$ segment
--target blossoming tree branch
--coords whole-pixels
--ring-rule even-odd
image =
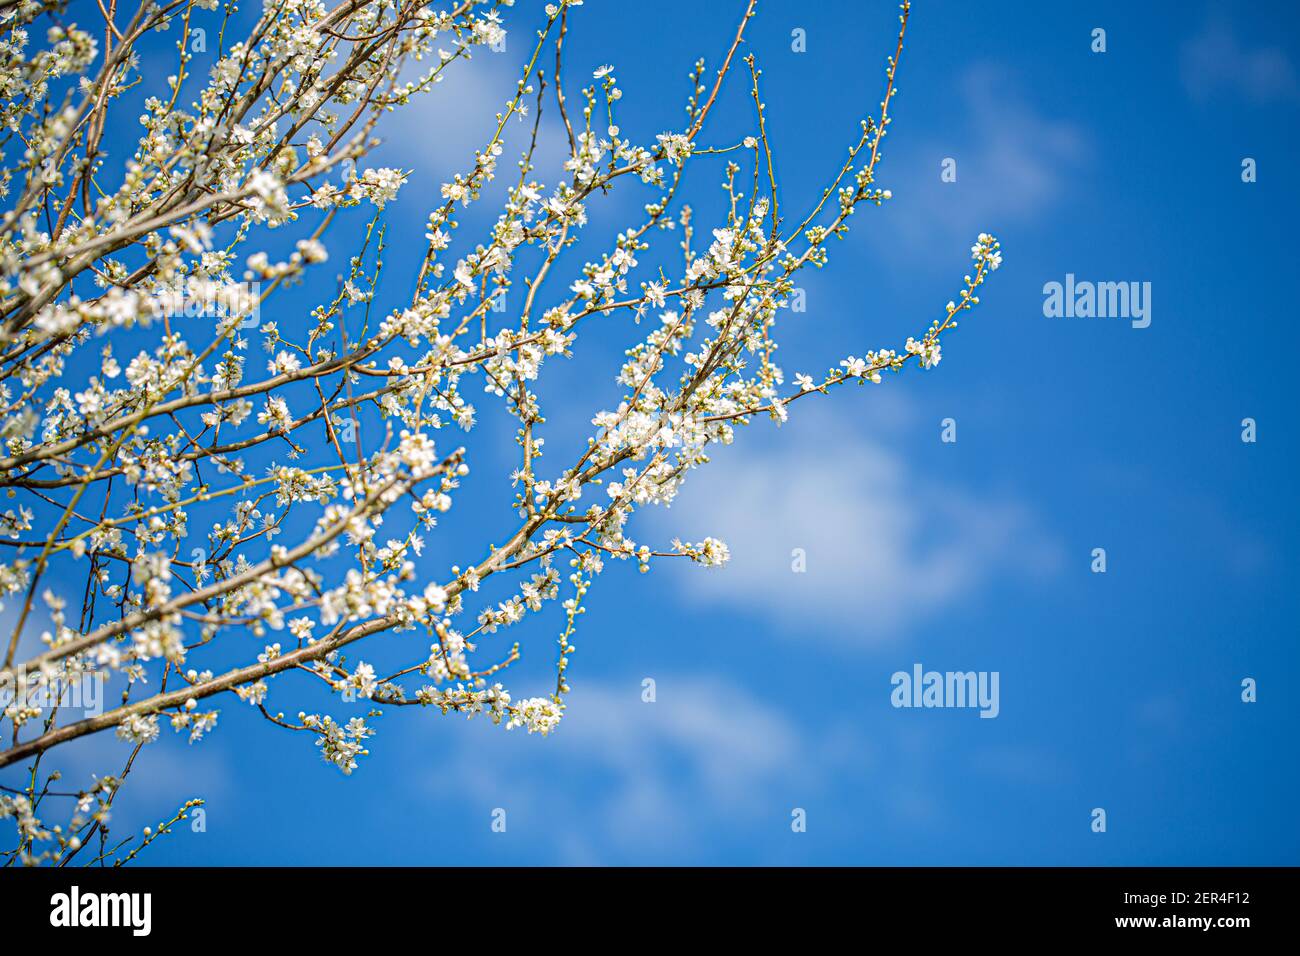
[[[9,498],[0,522],[0,767],[22,766],[19,785],[0,788],[0,815],[17,826],[7,863],[129,860],[193,806],[136,840],[107,840],[107,815],[141,748],[170,732],[198,741],[217,727],[221,707],[254,707],[275,732],[301,733],[345,774],[368,753],[374,714],[400,707],[475,716],[546,735],[562,720],[583,600],[609,561],[725,563],[722,541],[638,542],[629,531],[637,508],[669,504],[693,471],[754,423],[785,420],[796,401],[941,361],[941,340],[978,301],[977,290],[1001,260],[997,240],[980,234],[959,291],[905,342],[829,359],[826,372],[788,376],[775,363],[778,330],[802,269],[822,266],[859,209],[892,199],[876,182],[911,4],[904,2],[877,109],[861,121],[811,209],[782,205],[755,57],[743,51],[751,0],[714,66],[693,65],[683,128],[646,135],[619,125],[621,91],[609,66],[578,87],[565,68],[565,35],[582,27],[582,0],[526,5],[533,21],[517,82],[481,146],[459,171],[419,170],[441,181],[441,201],[428,214],[421,266],[410,276],[384,276],[385,211],[413,171],[365,165],[388,114],[409,109],[482,48],[502,42],[502,0],[464,0],[439,10],[420,0],[269,0],[246,32],[226,0],[100,0],[71,12],[61,0],[0,0],[0,68],[4,116],[0,145],[0,482]],[[500,403],[515,422],[514,525],[483,529],[485,541],[453,562],[424,550],[474,467],[475,403]],[[628,344],[622,365],[609,371],[624,393],[616,408],[592,408],[589,435],[550,434],[534,387],[545,366],[572,354],[593,322],[619,327]],[[521,645],[504,646],[499,633],[548,610],[558,642],[554,683],[520,692],[503,685]],[[61,782],[41,765],[53,749],[91,734],[128,741],[127,757],[91,780]],[[582,248],[589,207],[615,190],[640,191],[645,211],[606,248]],[[712,140],[710,121],[726,82],[748,86],[752,131],[737,143]],[[725,213],[703,229],[679,193],[694,170],[724,179]],[[534,168],[542,111],[555,114],[569,157],[560,169]],[[140,45],[166,28],[178,38],[172,76],[143,70]],[[59,690],[89,679],[110,688],[108,707],[90,716],[67,707]],[[414,653],[404,667],[384,673],[366,661],[368,645],[396,632]],[[490,195],[502,200],[488,231],[467,235],[457,218]],[[124,140],[121,103],[138,86],[147,92],[138,142]],[[302,710],[303,681],[320,683],[348,718]],[[330,291],[310,311],[278,307],[279,293],[297,284]],[[402,286],[402,305],[384,313],[373,307],[381,276]],[[674,246],[672,268],[638,269],[656,243]],[[215,41],[202,70],[187,40],[200,25]],[[508,579],[512,596],[492,603],[478,597],[485,578]],[[46,825],[47,804],[62,799],[59,821]]]

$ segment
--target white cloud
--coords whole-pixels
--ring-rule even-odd
[[[1034,221],[1050,215],[1052,206],[1061,199],[1071,178],[1087,161],[1091,150],[1084,132],[1074,123],[1041,113],[1022,92],[1014,74],[1001,65],[977,62],[958,78],[957,85],[965,119],[943,140],[929,140],[914,148],[896,142],[898,152],[880,172],[880,183],[890,185],[907,210],[896,230],[874,232],[893,247],[901,237],[911,248],[936,241],[968,242],[981,231],[1000,232],[1010,224]],[[940,181],[941,161],[947,158],[956,160],[956,183]]]
[[[696,540],[711,533],[729,544],[733,560],[720,570],[685,566],[676,571],[687,594],[701,602],[720,603],[781,619],[791,633],[852,644],[872,644],[899,636],[910,626],[942,613],[973,596],[985,583],[1005,575],[1018,577],[1054,568],[1057,553],[1028,507],[1012,498],[985,493],[914,471],[897,451],[863,434],[862,424],[828,407],[793,412],[791,420],[765,451],[744,440],[717,454],[713,462],[690,476],[675,505],[658,519],[663,530]],[[806,552],[806,573],[792,572],[792,549]]]
[[[1300,88],[1295,69],[1286,53],[1277,46],[1244,47],[1231,26],[1222,20],[1210,20],[1198,34],[1184,43],[1181,60],[1183,84],[1194,100],[1203,101],[1219,93],[1226,93],[1260,103],[1300,98]]]
[[[434,179],[434,186],[451,179],[455,172],[467,173],[473,168],[474,152],[485,147],[496,128],[497,114],[503,112],[513,95],[524,62],[517,50],[497,54],[484,47],[476,48],[472,59],[451,63],[444,69],[442,81],[412,99],[411,103],[382,118],[376,130],[384,144],[367,159],[373,163],[389,163],[415,169],[417,176]],[[551,95],[544,109],[535,157],[537,176],[552,181],[568,151],[555,111],[554,99]],[[512,169],[517,155],[529,144],[537,98],[528,95],[523,101],[529,111],[525,118],[512,118],[507,127],[501,169]],[[411,82],[428,69],[427,61],[401,78]]]
[[[545,741],[485,726],[462,738],[449,765],[439,770],[436,785],[454,778],[485,799],[538,816],[551,814],[558,802],[573,826],[558,818],[542,829],[571,863],[607,862],[608,852],[633,854],[638,859],[683,852],[711,828],[725,826],[728,819],[753,819],[763,805],[754,795],[769,792],[784,779],[803,746],[796,731],[779,711],[723,678],[664,674],[657,677],[657,701],[643,702],[639,680],[622,686],[583,680],[576,685],[560,728]],[[577,808],[565,804],[565,795],[597,793]],[[590,787],[580,778],[592,774]]]

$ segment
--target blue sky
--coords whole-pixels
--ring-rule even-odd
[[[786,426],[754,425],[689,481],[672,509],[635,518],[638,541],[720,536],[734,553],[722,571],[664,562],[646,576],[621,563],[597,580],[577,637],[567,716],[549,740],[407,709],[381,718],[370,756],[350,779],[323,762],[307,736],[278,731],[231,697],[215,734],[195,748],[168,734],[145,752],[115,815],[118,831],[162,819],[190,795],[208,799],[206,833],[180,832],[150,848],[158,864],[1294,864],[1300,861],[1296,760],[1297,595],[1296,415],[1285,366],[1297,344],[1291,285],[1300,194],[1286,165],[1300,149],[1300,32],[1292,5],[1175,4],[1001,5],[920,1],[915,5],[878,182],[895,196],[883,209],[862,209],[825,269],[803,279],[808,311],[788,318],[780,361],[789,376],[919,334],[959,286],[977,232],[995,232],[1005,254],[976,314],[945,340],[941,366],[799,403]],[[762,2],[745,48],[759,57],[784,206],[804,210],[836,170],[859,119],[879,101],[896,4]],[[566,66],[572,91],[600,64],[613,64],[623,93],[621,125],[643,141],[680,126],[687,71],[700,55],[713,67],[733,34],[739,3],[587,3],[572,15]],[[415,170],[388,217],[393,275],[420,255],[398,237],[421,228],[442,180],[465,165],[512,85],[540,4],[522,1],[507,16],[507,51],[482,54],[393,126],[369,163]],[[510,421],[484,400],[481,428],[467,439],[474,475],[426,557],[439,578],[456,550],[509,528]],[[547,449],[580,447],[592,412],[618,404],[612,366],[636,330],[612,324],[581,340],[574,359],[548,365],[538,391],[548,410]],[[892,708],[890,676],[917,663],[934,670],[998,671],[1001,713]],[[1043,286],[1070,273],[1083,280],[1151,282],[1151,323],[1043,316]],[[521,641],[525,657],[505,681],[518,697],[548,692],[558,607],[500,638]],[[704,141],[729,144],[750,118],[745,78],[733,76]],[[592,208],[590,250],[634,218],[651,193],[626,192]],[[688,195],[704,224],[722,201],[712,174],[697,175]],[[90,751],[126,747],[104,737],[69,747],[69,767],[102,769]],[[548,105],[542,153],[558,158],[563,148]],[[302,706],[289,684],[271,699],[289,713]],[[312,289],[298,289],[281,304],[310,308]],[[1244,677],[1258,681],[1258,702],[1240,701]],[[1257,160],[1258,182],[1242,183],[1242,158]],[[1090,813],[1105,807],[1108,831],[1092,833]],[[957,442],[940,441],[942,419],[956,419]],[[806,810],[807,832],[791,832],[791,809]],[[793,548],[807,552],[807,573],[791,573]],[[1257,420],[1258,441],[1241,442],[1244,417]],[[1089,570],[1096,547],[1107,550],[1106,574]],[[1093,28],[1106,29],[1106,53],[1091,52]],[[956,159],[957,182],[940,180],[943,159]],[[491,831],[494,808],[507,810],[506,833]],[[806,53],[791,51],[793,29],[806,30]],[[656,702],[642,702],[643,679],[656,681]]]

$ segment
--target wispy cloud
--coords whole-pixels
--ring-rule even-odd
[[[435,180],[435,185],[448,180],[456,171],[467,172],[473,167],[474,151],[484,149],[496,128],[498,114],[504,111],[515,92],[524,54],[511,46],[499,54],[487,48],[477,48],[470,60],[450,64],[442,74],[442,80],[416,97],[409,106],[382,119],[376,130],[384,144],[372,154],[372,160],[415,169],[418,176]],[[539,128],[536,157],[542,175],[552,180],[568,149],[552,100],[548,103]],[[525,149],[532,126],[536,97],[525,97],[526,116],[512,119],[507,130],[507,156]],[[402,79],[413,81],[429,67],[426,62]],[[511,158],[503,167],[514,165]]]
[[[1029,507],[1019,501],[920,473],[896,450],[865,434],[845,413],[821,409],[794,415],[775,445],[765,451],[739,447],[720,452],[710,466],[693,475],[671,510],[660,516],[665,528],[692,538],[711,533],[729,543],[733,560],[720,570],[683,566],[678,572],[686,592],[695,599],[778,616],[790,623],[789,634],[810,633],[852,644],[870,644],[887,640],[969,598],[986,582],[1003,576],[1022,577],[1054,568],[1059,553]],[[807,571],[793,571],[794,549],[804,550]]]
[[[880,237],[891,244],[902,238],[909,248],[935,239],[968,240],[981,231],[999,232],[1011,224],[1032,222],[1051,215],[1053,206],[1064,198],[1069,182],[1088,161],[1091,152],[1088,137],[1078,125],[1040,111],[1013,72],[999,64],[980,62],[972,65],[957,79],[963,118],[943,139],[930,138],[911,148],[898,144],[901,155],[885,177],[895,183],[894,192],[906,202],[907,213],[898,229]],[[952,184],[940,181],[942,160],[955,159],[957,178]]]
[[[1199,33],[1184,43],[1181,58],[1182,80],[1187,91],[1194,100],[1204,101],[1223,94],[1239,97],[1258,104],[1300,99],[1300,87],[1295,68],[1287,54],[1279,47],[1270,45],[1246,46],[1237,36],[1232,26],[1222,19],[1210,19]]]
[[[478,728],[439,772],[438,781],[454,776],[482,798],[511,810],[580,817],[580,825],[568,827],[559,822],[544,829],[570,863],[608,862],[625,854],[639,859],[680,852],[724,819],[747,820],[762,812],[754,794],[769,792],[783,777],[802,745],[795,729],[777,709],[723,678],[664,674],[657,677],[657,701],[645,703],[638,680],[622,685],[584,680],[574,689],[562,727],[545,742],[491,728]],[[556,807],[572,789],[556,789],[555,780],[578,781],[587,778],[589,784],[576,789],[594,795],[580,807]]]

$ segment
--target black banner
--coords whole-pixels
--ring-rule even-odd
[[[926,940],[962,937],[980,941],[1107,935],[1186,940],[1195,936],[1228,944],[1244,932],[1285,929],[1297,871],[1289,868],[964,868],[669,869],[309,868],[91,868],[52,870],[0,869],[0,914],[10,937],[91,935],[123,941],[142,939],[236,941],[253,926],[277,916],[304,942],[371,942],[378,927],[428,926],[458,927],[470,912],[490,916],[494,934],[520,932],[520,940],[563,912],[574,933],[595,913],[614,914],[633,925],[664,927],[664,921],[742,931],[777,923],[825,929],[842,925],[857,932],[915,933]]]

